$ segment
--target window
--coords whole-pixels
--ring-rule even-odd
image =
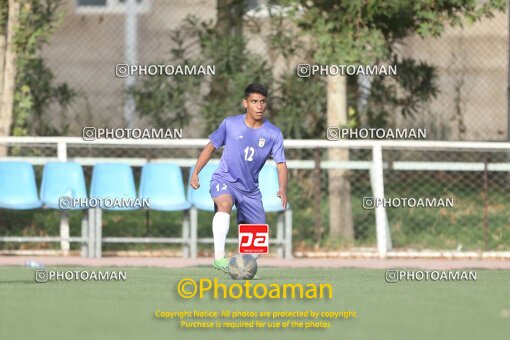
[[[246,14],[251,17],[269,17],[270,13],[274,15],[281,15],[281,14],[285,15],[288,10],[288,8],[278,5],[275,0],[245,0],[245,6]]]
[[[76,13],[81,14],[122,14],[126,13],[127,9],[127,2],[132,0],[75,0]],[[136,13],[144,13],[150,10],[150,0],[133,0],[135,4],[135,9]]]
[[[126,2],[126,0],[118,0],[118,3],[123,4],[127,3]],[[138,5],[142,3],[142,0],[136,0],[136,2]]]
[[[106,4],[107,0],[78,0],[77,3],[78,6],[106,6]]]

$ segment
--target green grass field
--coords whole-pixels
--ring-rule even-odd
[[[263,268],[258,271],[265,278],[252,283],[330,283],[333,287],[333,298],[324,300],[262,300],[184,299],[178,296],[176,288],[179,280],[186,277],[195,279],[219,277],[222,284],[243,283],[225,279],[208,267],[197,267],[182,269],[140,268],[124,268],[127,272],[127,280],[110,282],[56,281],[41,283],[34,282],[34,269],[19,267],[0,267],[0,339],[203,339],[207,338],[266,339],[494,339],[507,339],[510,332],[510,271],[477,270],[477,281],[465,282],[411,282],[385,283],[384,270],[350,269],[297,269]],[[223,310],[240,311],[339,311],[351,309],[357,311],[357,319],[332,320],[330,329],[239,329],[235,330],[213,329],[181,329],[178,320],[155,318],[155,310],[168,311],[206,310],[219,312]],[[59,270],[99,270],[99,268],[58,267]]]

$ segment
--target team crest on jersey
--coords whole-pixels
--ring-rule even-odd
[[[262,137],[259,139],[258,146],[262,148],[263,147],[264,147],[266,140],[266,139]]]

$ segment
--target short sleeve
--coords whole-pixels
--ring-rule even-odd
[[[283,142],[283,136],[280,130],[274,142],[272,147],[271,154],[272,157],[276,163],[282,163],[286,162],[284,149]]]
[[[225,145],[226,137],[226,120],[223,120],[218,129],[213,132],[213,133],[209,135],[209,138],[215,148],[217,149]]]

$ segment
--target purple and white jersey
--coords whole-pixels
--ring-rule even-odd
[[[208,137],[216,149],[225,146],[220,162],[220,165],[212,177],[213,180],[223,179],[233,184],[238,189],[247,193],[258,190],[258,175],[270,155],[277,163],[282,163],[286,161],[284,152],[283,141],[283,136],[280,130],[275,126],[265,119],[263,125],[259,128],[254,129],[247,126],[244,120],[246,114],[241,114],[224,119],[219,128]]]

